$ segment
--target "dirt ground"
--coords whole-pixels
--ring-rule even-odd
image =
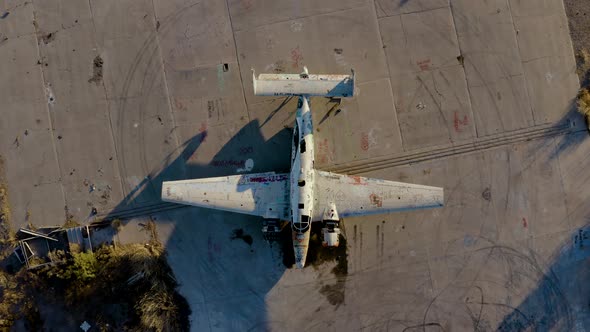
[[[583,50],[590,51],[590,1],[570,0],[564,0],[564,3],[569,22],[569,26],[578,68],[583,67],[587,67],[585,63],[583,63],[584,59],[580,56]],[[578,74],[580,78],[581,87],[590,87],[589,68],[584,68],[584,70],[579,70]]]

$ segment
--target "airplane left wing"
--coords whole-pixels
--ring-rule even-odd
[[[263,173],[187,180],[162,182],[162,200],[168,202],[222,210],[259,216],[271,219],[277,218],[284,220],[289,220],[289,174],[277,174],[273,172]]]
[[[399,211],[427,208],[442,207],[444,202],[443,188],[406,183],[339,174],[316,170],[315,184],[316,196],[313,221],[319,221],[323,219],[323,213],[332,205],[336,207],[337,212],[340,217],[358,216]]]

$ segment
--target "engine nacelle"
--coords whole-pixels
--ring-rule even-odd
[[[339,216],[335,204],[331,203],[324,211],[323,216],[323,220],[324,228],[322,228],[322,238],[323,236],[322,245],[325,247],[339,247],[339,236],[341,232],[339,228]]]
[[[322,245],[325,247],[339,247],[339,235],[342,233],[338,227],[338,222],[332,221],[325,221],[325,226],[322,230],[322,234],[323,238]]]
[[[280,239],[281,227],[281,222],[278,220],[268,219],[263,221],[263,225],[262,229],[263,237],[266,241],[276,241]]]

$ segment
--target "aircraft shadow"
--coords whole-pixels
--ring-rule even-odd
[[[555,128],[570,127],[572,132],[571,134],[563,135],[556,137],[556,147],[550,155],[550,161],[556,158],[560,155],[569,152],[580,144],[588,135],[587,128],[588,128],[584,118],[577,110],[576,99],[573,99],[570,103],[568,112],[558,121],[551,127]]]
[[[292,257],[283,258],[281,250],[290,249],[291,244],[270,244],[261,237],[262,218],[240,214],[161,202],[160,195],[163,181],[168,181],[273,171],[277,173],[289,172],[292,134],[290,129],[284,129],[266,141],[260,132],[258,120],[254,120],[242,128],[230,141],[226,143],[208,164],[199,164],[191,161],[207,138],[207,132],[200,133],[182,144],[179,150],[167,156],[159,170],[152,172],[114,208],[100,219],[105,227],[108,221],[120,218],[123,228],[133,218],[153,220],[168,252],[168,260],[180,285],[180,293],[185,296],[192,310],[192,331],[213,328],[246,330],[254,326],[262,327],[267,325],[265,296],[274,286],[283,274]],[[250,168],[247,159],[255,161],[254,166]]]
[[[563,243],[548,269],[544,269],[533,255],[523,255],[519,257],[521,267],[529,267],[518,269],[521,279],[539,280],[537,285],[517,307],[502,306],[503,309],[510,308],[498,327],[498,331],[508,332],[519,331],[577,331],[586,327],[590,326],[590,313],[588,309],[590,297],[590,287],[587,282],[590,278],[590,267],[587,263],[590,258],[590,227],[587,225],[575,231],[568,240]],[[481,305],[495,305],[491,303],[484,303]]]

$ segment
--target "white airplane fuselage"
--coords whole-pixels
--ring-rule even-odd
[[[309,105],[309,97],[304,95],[299,97],[299,101],[294,131],[292,151],[292,162],[290,176],[290,184],[291,210],[292,218],[291,222],[293,245],[295,261],[298,268],[302,268],[305,264],[310,239],[310,235],[314,204],[314,147],[312,117]]]
[[[260,74],[257,79],[253,71],[253,89],[256,96],[299,96],[293,137],[290,174],[277,174],[273,172],[162,182],[162,199],[168,202],[248,214],[262,217],[267,220],[262,229],[266,239],[276,238],[281,231],[279,220],[290,220],[295,263],[298,269],[305,266],[311,235],[312,219],[322,223],[322,246],[338,247],[341,231],[338,226],[341,218],[426,208],[441,207],[444,202],[443,188],[327,172],[314,169],[314,146],[312,117],[309,101],[310,97],[352,98],[354,92],[354,72],[349,75],[339,75],[309,74],[306,67],[301,74]]]

